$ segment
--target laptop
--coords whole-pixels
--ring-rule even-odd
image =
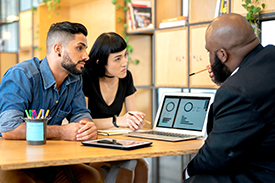
[[[161,100],[156,116],[153,129],[149,131],[141,131],[129,132],[123,135],[134,137],[153,139],[159,140],[172,141],[172,142],[186,140],[201,138],[206,138],[206,130],[209,108],[214,99],[214,94],[206,93],[190,93],[176,92],[174,93],[164,93]]]

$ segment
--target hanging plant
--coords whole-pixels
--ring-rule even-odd
[[[51,18],[52,17],[55,10],[56,10],[60,10],[61,8],[59,4],[60,4],[61,0],[42,0],[42,3],[45,3],[47,6],[47,8],[50,14],[49,13],[48,18]],[[32,7],[31,11],[32,10],[34,12],[38,11],[37,10],[37,7]],[[59,12],[57,11],[56,14],[57,15],[59,15]]]
[[[241,5],[246,9],[247,13],[245,18],[246,18],[254,29],[255,34],[258,38],[260,32],[259,25],[259,19],[260,11],[265,8],[265,3],[260,4],[259,0],[242,0],[243,3],[245,3]]]
[[[129,54],[129,57],[128,58],[130,63],[132,63],[136,65],[139,64],[140,61],[137,59],[133,60],[130,56],[131,53],[132,55],[133,49],[132,45],[130,45],[128,44],[129,40],[129,36],[126,34],[127,24],[125,23],[123,24],[124,30],[121,32],[124,37],[125,40],[127,44],[127,47],[126,48]],[[112,0],[112,4],[116,6],[116,9],[117,11],[120,10],[121,7],[125,13],[127,10],[127,3],[131,3],[131,0],[123,0],[124,4],[122,5],[118,4],[117,1],[118,0]],[[118,17],[117,19],[117,23],[118,22],[122,21],[122,17]]]
[[[55,10],[60,10],[61,8],[59,4],[60,4],[61,0],[42,0],[42,3],[45,3],[47,5],[47,9],[49,13],[48,16],[48,18],[52,18],[53,14]],[[31,9],[34,15],[37,11],[37,7],[32,7]],[[37,29],[36,34],[37,36],[34,37],[34,40],[38,39],[39,32]],[[39,51],[43,49],[42,47],[36,47],[35,50]],[[56,15],[59,15],[59,13],[60,12],[56,11]]]

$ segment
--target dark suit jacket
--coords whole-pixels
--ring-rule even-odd
[[[244,60],[235,74],[227,79],[217,91],[212,107],[209,114],[208,125],[208,136],[203,147],[199,151],[193,160],[188,165],[188,173],[190,176],[207,174],[213,177],[221,177],[226,178],[227,182],[240,182],[244,183],[251,182],[275,182],[275,46],[268,46],[264,48],[259,44]]]

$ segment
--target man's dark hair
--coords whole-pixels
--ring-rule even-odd
[[[69,42],[74,39],[76,33],[77,34],[81,33],[86,36],[87,36],[88,33],[86,27],[83,25],[79,23],[74,23],[66,21],[64,22],[60,22],[52,24],[48,32],[47,37],[47,42],[46,40],[47,48],[47,53],[51,51],[52,46],[56,43],[59,43],[66,46],[68,43]]]
[[[85,64],[85,67],[92,70],[100,77],[106,76],[105,75],[105,65],[107,64],[108,58],[111,53],[115,53],[123,51],[127,47],[127,43],[125,41],[121,36],[114,32],[107,32],[109,33],[104,33],[99,36],[96,40],[89,54],[89,60],[87,64]],[[96,64],[97,60],[99,60],[98,63],[97,62]]]

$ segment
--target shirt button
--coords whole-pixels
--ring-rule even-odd
[[[55,102],[58,103],[58,101]]]

